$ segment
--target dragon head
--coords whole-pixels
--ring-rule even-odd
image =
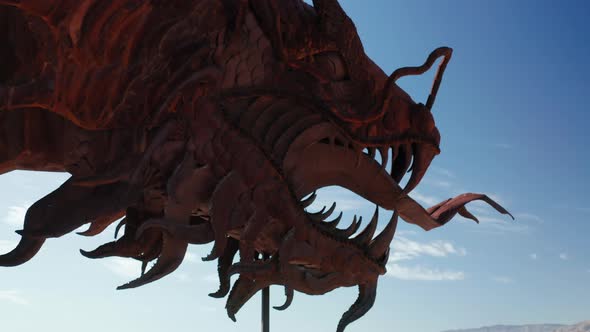
[[[399,68],[388,77],[365,55],[354,25],[335,0],[314,1],[320,26],[335,44],[338,51],[321,52],[313,55],[313,62],[297,67],[307,69],[314,66],[309,72],[323,83],[316,96],[299,98],[312,100],[308,103],[315,106],[324,119],[300,130],[289,145],[280,166],[295,203],[284,217],[298,227],[289,228],[268,226],[268,234],[261,234],[261,238],[280,238],[265,245],[263,239],[257,247],[270,256],[255,262],[238,262],[230,268],[230,274],[240,274],[228,298],[227,309],[231,318],[248,299],[259,290],[272,284],[285,285],[289,304],[294,289],[309,294],[323,294],[339,287],[358,286],[360,295],[340,321],[337,331],[342,332],[348,324],[363,316],[372,306],[375,300],[378,276],[385,274],[390,244],[394,236],[399,216],[427,230],[442,226],[458,213],[465,217],[477,220],[465,207],[466,203],[476,200],[483,200],[502,213],[509,214],[506,210],[485,195],[468,193],[442,202],[426,210],[407,195],[421,182],[435,155],[439,154],[440,135],[431,112],[443,74],[452,54],[452,49],[445,47],[435,49],[421,66]],[[355,219],[347,229],[336,228],[343,214],[330,221],[325,220],[334,212],[336,204],[317,213],[309,213],[304,210],[316,199],[316,190],[327,186],[338,186],[348,189],[377,205],[374,215],[365,229],[353,237],[360,227],[360,220]],[[417,103],[395,83],[402,76],[424,74],[442,56],[428,100],[425,104]],[[395,212],[383,231],[373,238],[377,227],[379,207]],[[267,204],[285,206],[281,201],[290,198],[277,196],[268,199]],[[407,172],[412,172],[403,189],[400,184]]]

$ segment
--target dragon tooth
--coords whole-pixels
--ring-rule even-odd
[[[428,146],[416,146],[414,150],[414,160],[412,166],[413,170],[410,178],[403,190],[403,193],[407,194],[415,188],[420,182],[424,176],[433,159],[437,152],[433,149]]]
[[[332,220],[333,221],[324,222],[323,224],[331,228],[336,228],[340,221],[343,215],[343,212],[341,211],[336,219]]]
[[[376,152],[376,148],[374,147],[369,147],[367,148],[369,157],[371,157],[373,159],[375,158]]]
[[[378,206],[376,206],[375,211],[372,218],[370,222],[364,230],[354,238],[352,240],[357,244],[363,246],[369,243],[371,240],[373,236],[377,226],[378,220]]]
[[[357,220],[357,216],[355,215],[352,222],[349,227],[343,230],[340,230],[339,235],[344,238],[348,238],[354,234],[360,228],[362,220],[362,216]]]
[[[335,207],[335,203],[333,203],[331,207],[326,212],[326,206],[323,207],[321,211],[313,213],[308,213],[309,218],[315,221],[322,221],[327,217],[334,211]]]
[[[301,201],[302,208],[304,208],[304,209],[310,206],[315,200],[317,196],[316,193],[316,191],[314,191],[309,197]]]
[[[387,147],[379,147],[379,150],[381,158],[381,164],[383,169],[385,169],[389,158],[389,148]]]
[[[379,260],[387,253],[391,242],[395,234],[398,222],[399,216],[396,210],[393,214],[391,219],[383,231],[369,243],[368,254],[372,257]]]
[[[331,215],[334,211],[336,207],[336,203],[334,201],[333,203],[329,209],[323,214],[322,215],[322,220],[324,220]]]
[[[399,147],[399,154],[395,160],[392,164],[392,172],[391,174],[395,181],[399,183],[402,179],[404,175],[409,167],[411,163],[412,157],[412,150],[410,144],[404,144]]]

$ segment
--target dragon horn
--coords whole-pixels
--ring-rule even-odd
[[[357,299],[347,312],[344,313],[339,323],[337,328],[337,332],[343,332],[347,325],[360,318],[369,311],[372,307],[376,298],[377,282],[376,280],[367,284],[359,284],[359,294]]]
[[[439,57],[443,57],[443,60],[440,64],[436,73],[431,90],[426,105],[427,109],[431,110],[433,105],[446,67],[452,56],[452,49],[448,47],[439,47],[430,53],[424,64],[418,67],[407,67],[399,68],[392,73],[385,86],[385,94],[384,99],[385,101],[389,100],[394,90],[393,86],[398,79],[405,76],[414,75],[420,75],[428,71]]]

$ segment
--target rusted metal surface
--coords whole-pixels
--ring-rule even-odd
[[[353,23],[335,0],[315,0],[312,7],[299,0],[180,0],[176,1],[28,0],[0,0],[0,173],[20,169],[68,172],[73,176],[59,188],[29,207],[17,248],[0,257],[0,266],[16,266],[34,257],[47,238],[59,237],[89,223],[86,235],[95,235],[123,216],[118,228],[121,238],[82,254],[90,258],[121,256],[143,261],[144,267],[140,277],[118,288],[133,288],[152,282],[174,271],[181,263],[189,245],[214,242],[213,250],[204,260],[217,260],[221,287],[211,297],[228,297],[226,307],[231,320],[251,296],[270,285],[284,285],[287,300],[280,310],[290,306],[294,291],[318,295],[340,287],[359,287],[359,296],[337,325],[338,332],[365,314],[375,302],[378,277],[383,275],[399,217],[426,230],[442,226],[457,214],[476,220],[464,206],[474,200],[483,200],[503,214],[509,212],[483,194],[464,194],[425,209],[407,195],[418,185],[439,150],[440,136],[431,112],[443,74],[452,52],[447,46],[434,50],[422,66],[401,68],[388,76],[367,57]],[[339,229],[340,216],[328,221],[336,206],[314,213],[306,211],[319,187],[339,185],[394,213],[384,230],[375,236],[379,209],[363,230],[359,219]],[[438,58],[442,58],[427,104],[417,103],[395,83],[399,77],[425,73]],[[411,172],[405,189],[398,185],[410,168]],[[230,286],[230,275],[239,274],[237,281]],[[147,272],[145,268],[151,260],[157,261]],[[239,263],[232,262],[239,251]]]

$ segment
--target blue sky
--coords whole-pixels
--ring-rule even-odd
[[[590,91],[590,32],[586,21],[590,14],[590,6],[584,1],[515,1],[393,1],[377,0],[367,1],[340,1],[355,22],[367,53],[388,73],[401,66],[421,64],[432,49],[443,45],[455,48],[433,110],[442,138],[441,153],[412,197],[427,206],[463,192],[484,192],[497,199],[518,218],[513,222],[483,205],[471,204],[471,210],[483,221],[478,225],[458,217],[444,227],[426,233],[410,224],[402,224],[393,243],[388,275],[381,277],[375,306],[365,317],[349,326],[347,331],[437,332],[445,329],[496,324],[572,323],[590,318],[590,189],[590,158],[588,154],[590,111],[586,105]],[[240,311],[237,325],[225,317],[224,300],[211,299],[206,294],[217,289],[216,264],[200,262],[211,246],[192,247],[185,263],[177,272],[160,281],[135,290],[115,291],[115,287],[139,275],[139,266],[130,261],[115,259],[91,261],[78,254],[78,248],[91,249],[113,238],[113,226],[102,235],[91,239],[73,235],[49,241],[38,256],[21,267],[0,269],[0,308],[3,330],[10,331],[122,331],[242,331],[259,329],[259,298],[255,298]],[[55,188],[68,177],[64,174],[13,172],[0,177],[0,253],[10,250],[19,237],[12,232],[20,227],[26,207]],[[271,313],[274,331],[333,331],[343,311],[355,300],[356,289],[340,289],[319,298],[298,293],[289,311]],[[336,200],[347,218],[356,212],[369,219],[373,206],[347,192],[330,188],[321,191],[319,201],[311,210]],[[425,102],[433,72],[417,78],[403,78],[398,83],[418,101]],[[271,289],[272,304],[282,304],[282,289]]]

